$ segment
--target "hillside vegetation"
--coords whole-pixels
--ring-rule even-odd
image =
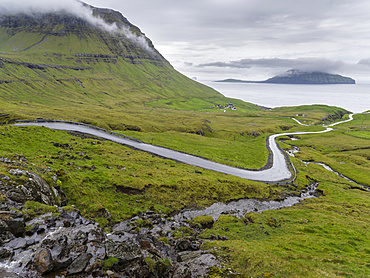
[[[368,277],[370,273],[369,257],[370,251],[369,193],[365,186],[370,186],[369,143],[370,114],[356,115],[354,121],[336,126],[336,131],[320,135],[303,135],[295,138],[285,137],[279,145],[286,150],[298,146],[301,150],[291,159],[297,170],[297,178],[289,184],[268,184],[246,180],[182,164],[97,138],[39,127],[18,127],[9,125],[15,120],[42,118],[71,120],[87,123],[123,133],[149,143],[182,151],[236,167],[258,169],[268,164],[266,138],[271,134],[289,131],[317,131],[323,129],[321,125],[347,118],[349,112],[340,108],[321,105],[264,109],[252,104],[227,98],[217,92],[178,73],[155,49],[149,39],[119,13],[94,8],[94,13],[102,17],[109,23],[117,23],[145,41],[146,48],[130,40],[123,34],[108,33],[77,18],[61,14],[49,14],[37,19],[24,16],[1,17],[0,23],[0,184],[15,180],[17,185],[25,181],[11,174],[14,168],[35,172],[50,184],[63,190],[71,205],[75,206],[83,216],[98,221],[108,234],[115,223],[141,214],[149,210],[154,213],[165,213],[169,217],[186,208],[201,208],[215,203],[247,198],[262,200],[280,200],[291,195],[299,195],[308,185],[318,182],[318,197],[307,200],[294,207],[248,214],[241,218],[225,214],[202,232],[204,250],[210,250],[225,263],[211,270],[210,277]],[[359,184],[348,181],[313,162],[323,162]],[[106,210],[111,216],[110,220],[102,216],[101,212]],[[9,197],[0,193],[0,202]],[[299,125],[292,116],[308,126]],[[164,234],[161,241],[169,243]]]

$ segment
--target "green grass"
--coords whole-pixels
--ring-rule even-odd
[[[267,162],[268,154],[265,141],[265,136],[260,136],[256,138],[249,136],[234,135],[236,139],[232,140],[228,139],[212,138],[205,136],[200,136],[196,134],[186,133],[171,132],[157,133],[147,133],[139,134],[131,132],[126,132],[126,133],[139,138],[144,141],[154,145],[162,146],[198,156],[204,157],[210,160],[237,167],[257,169],[264,166]]]
[[[282,115],[290,117],[294,117],[303,123],[312,124],[326,124],[339,119],[347,113],[349,112],[347,110],[338,107],[322,105],[301,105],[303,106],[289,107],[280,107],[272,109],[269,113],[272,114],[276,114],[282,116]]]
[[[346,135],[348,135],[360,138],[366,139],[370,139],[370,131],[350,131],[346,132]]]
[[[369,234],[370,221],[368,217],[370,210],[369,201],[370,193],[349,188],[352,186],[334,174],[322,175],[323,170],[317,165],[302,166],[298,167],[301,175],[307,175],[320,181],[319,189],[324,191],[325,195],[317,199],[309,199],[294,207],[268,211],[261,213],[248,213],[245,218],[239,219],[232,216],[221,216],[211,229],[204,232],[202,237],[207,238],[213,235],[227,236],[229,241],[206,242],[202,248],[207,249],[211,247],[225,247],[230,251],[222,253],[227,259],[226,265],[231,266],[234,272],[242,273],[249,277],[263,277],[271,274],[275,277],[366,277],[370,274],[369,263],[370,245]]]
[[[188,206],[207,206],[215,202],[226,202],[234,199],[247,198],[275,198],[279,192],[275,189],[262,183],[250,181],[178,163],[170,160],[159,158],[147,153],[130,149],[124,146],[106,141],[99,141],[91,139],[83,139],[72,136],[65,132],[36,127],[0,127],[1,132],[3,132],[0,151],[0,155],[11,158],[21,154],[34,164],[25,165],[26,170],[34,170],[43,176],[48,182],[52,183],[51,176],[56,173],[63,189],[67,195],[71,204],[75,204],[85,215],[92,218],[102,205],[112,214],[112,221],[118,221],[152,208],[167,213]],[[56,148],[53,143],[69,144],[68,148]],[[8,165],[1,164],[4,173],[6,174]]]
[[[327,164],[334,170],[364,185],[370,186],[370,165],[369,161],[370,157],[370,141],[365,130],[369,128],[370,124],[370,117],[368,113],[361,115],[355,115],[353,121],[345,124],[336,126],[337,130],[317,136],[313,134],[299,136],[300,140],[296,141],[286,141],[285,143],[298,146],[302,151],[295,156],[305,161],[321,162]]]
[[[370,266],[368,258],[370,253],[370,235],[369,231],[370,223],[369,217],[370,209],[369,201],[370,193],[362,188],[342,178],[318,165],[302,163],[299,159],[310,161],[324,162],[334,169],[359,182],[369,185],[369,140],[366,135],[370,122],[370,116],[366,115],[355,115],[354,121],[335,127],[339,130],[320,135],[300,135],[298,141],[286,141],[280,144],[285,148],[292,148],[288,145],[297,145],[302,149],[292,160],[298,171],[298,176],[295,182],[298,187],[303,186],[314,180],[319,183],[318,190],[324,195],[318,198],[309,199],[293,207],[259,213],[249,213],[242,219],[227,215],[221,216],[211,229],[205,231],[201,236],[206,239],[214,235],[229,237],[229,241],[210,241],[203,244],[204,249],[215,247],[223,248],[220,254],[226,259],[225,266],[237,273],[241,273],[240,277],[370,277]],[[225,277],[227,272],[219,269],[215,272],[214,277]]]
[[[10,168],[16,167],[37,172],[50,184],[55,184],[51,176],[56,175],[69,200],[88,218],[94,218],[102,206],[112,214],[112,223],[103,218],[95,218],[103,226],[125,219],[150,209],[159,212],[170,213],[186,207],[208,206],[216,202],[226,202],[242,198],[275,199],[287,194],[296,193],[313,181],[318,181],[322,197],[305,201],[300,205],[280,210],[248,215],[242,219],[222,215],[212,228],[201,235],[206,238],[213,234],[227,236],[229,241],[205,243],[204,248],[215,246],[224,247],[227,265],[249,277],[369,277],[369,193],[317,165],[301,163],[299,159],[326,163],[335,170],[363,184],[369,184],[369,115],[356,115],[354,121],[336,126],[336,131],[324,134],[299,136],[300,140],[281,143],[282,148],[300,147],[301,151],[293,161],[299,173],[294,185],[278,187],[226,175],[178,163],[106,141],[78,138],[65,132],[36,127],[0,126],[0,156],[15,159],[23,154],[28,161],[19,166],[0,162],[0,173],[7,175]],[[4,123],[13,120],[42,118],[72,120],[86,123],[117,131],[140,139],[146,142],[190,153],[223,163],[244,168],[261,168],[268,160],[264,139],[270,134],[284,132],[322,130],[321,124],[336,121],[346,114],[344,109],[322,105],[276,108],[272,110],[264,110],[252,104],[224,97],[219,93],[176,72],[165,60],[155,62],[143,51],[134,47],[121,47],[114,38],[92,30],[79,30],[79,35],[70,33],[66,36],[49,35],[44,41],[41,32],[62,30],[64,26],[55,26],[53,30],[44,29],[31,33],[28,27],[22,27],[13,32],[0,27],[0,58],[7,59],[0,62],[0,80],[5,82],[0,84],[0,120]],[[76,53],[103,54],[113,56],[109,58],[76,57]],[[238,111],[214,108],[218,104],[224,105],[233,102]],[[298,125],[290,116],[313,126],[307,127]],[[50,208],[33,206],[27,210],[32,214],[38,209],[46,210]],[[31,68],[24,63],[44,64],[40,69]],[[69,143],[67,148],[54,147],[53,143]],[[175,232],[180,238],[190,231],[180,230]],[[107,261],[108,269],[115,259]],[[222,268],[215,275],[222,275]]]
[[[319,135],[300,135],[298,141],[286,141],[280,144],[286,149],[291,144],[300,146],[301,152],[292,160],[299,172],[296,182],[297,188],[292,186],[279,188],[209,171],[163,159],[110,142],[74,137],[65,132],[36,127],[0,127],[1,136],[0,155],[11,158],[23,154],[31,163],[23,165],[25,169],[36,171],[52,184],[51,176],[56,173],[71,203],[81,210],[84,216],[93,218],[102,205],[112,214],[112,221],[119,221],[150,209],[169,213],[188,206],[206,206],[219,201],[225,202],[242,198],[274,199],[284,194],[303,188],[313,180],[319,181],[319,189],[324,195],[320,198],[307,200],[301,205],[279,210],[247,215],[245,220],[223,215],[214,225],[212,229],[204,232],[201,237],[208,238],[211,234],[226,236],[230,240],[221,242],[216,241],[205,243],[204,248],[218,246],[230,251],[221,253],[226,259],[226,266],[246,276],[261,277],[272,274],[276,277],[367,277],[369,273],[369,220],[369,194],[343,179],[317,165],[311,164],[305,166],[297,158],[324,162],[359,182],[367,182],[369,164],[366,149],[368,139],[353,135],[363,134],[368,126],[368,115],[356,115],[353,122],[337,126],[337,131]],[[247,156],[235,156],[242,150],[249,149],[259,156],[258,151],[265,150],[264,137],[275,132],[323,129],[319,127],[301,127],[289,118],[272,115],[259,116],[240,113],[196,112],[148,108],[131,115],[127,113],[121,122],[107,122],[116,112],[106,115],[97,115],[92,121],[108,128],[123,130],[133,126],[141,128],[141,132],[126,130],[127,134],[141,139],[149,143],[161,144],[182,150],[198,149],[202,155],[217,160],[217,155],[233,157],[235,164],[252,165]],[[58,148],[53,146],[53,142],[68,144],[71,148]],[[10,166],[2,163],[0,167],[0,172],[6,174]],[[317,114],[307,112],[306,117],[318,122]],[[192,133],[201,129],[205,131],[203,136]],[[102,225],[108,225],[106,219],[98,219]],[[81,118],[89,116],[89,111],[82,112]],[[259,158],[255,164],[263,164],[263,159]],[[180,237],[187,231],[178,231]],[[214,132],[207,131],[205,124]]]

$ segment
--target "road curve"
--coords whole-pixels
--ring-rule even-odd
[[[125,145],[163,157],[178,161],[186,164],[235,176],[250,180],[266,182],[276,182],[285,181],[290,179],[294,176],[289,169],[288,161],[282,150],[280,150],[276,142],[276,138],[282,136],[293,135],[316,134],[325,133],[333,130],[332,126],[353,120],[353,114],[351,114],[347,120],[328,125],[325,130],[316,132],[298,132],[277,134],[269,136],[267,144],[271,151],[272,155],[272,165],[270,168],[257,171],[258,170],[247,170],[233,167],[214,162],[198,157],[161,147],[148,144],[138,141],[132,140],[97,129],[76,123],[52,122],[30,122],[13,124],[16,126],[43,126],[49,128],[58,130],[73,131],[91,135]]]

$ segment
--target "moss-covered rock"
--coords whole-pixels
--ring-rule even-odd
[[[203,229],[210,229],[212,228],[215,221],[214,220],[212,216],[204,215],[200,216],[198,216],[194,218],[193,217],[192,224]]]

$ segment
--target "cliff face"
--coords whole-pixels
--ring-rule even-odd
[[[70,54],[74,54],[81,53],[78,48],[78,44],[83,45],[94,52],[99,48],[101,49],[99,54],[112,54],[134,59],[147,59],[165,62],[165,60],[154,47],[151,41],[142,33],[140,29],[132,24],[119,12],[108,9],[95,8],[84,4],[84,10],[80,16],[62,11],[55,13],[47,13],[4,15],[0,15],[0,49],[19,52],[38,52],[52,50],[57,53]],[[80,42],[77,43],[75,39],[76,35]],[[86,13],[88,10],[91,14]]]
[[[25,13],[0,14],[0,106],[2,100],[7,103],[32,102],[55,107],[65,107],[78,106],[91,107],[95,106],[120,109],[124,106],[134,103],[143,103],[165,98],[176,97],[190,98],[195,97],[201,98],[219,96],[217,92],[186,77],[176,71],[162,56],[155,48],[152,43],[139,28],[130,23],[121,13],[108,9],[96,8],[85,4],[77,11],[62,11],[50,13]]]

